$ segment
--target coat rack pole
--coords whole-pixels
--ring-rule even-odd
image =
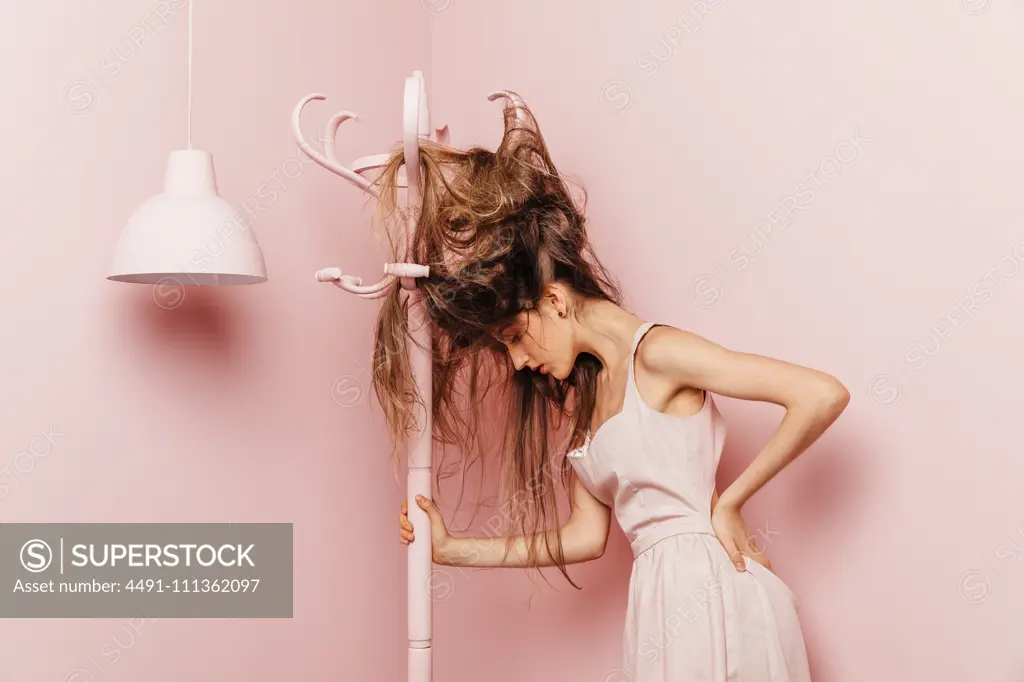
[[[432,573],[433,569],[430,524],[426,513],[414,502],[418,493],[432,500],[432,409],[420,410],[417,433],[410,441],[408,452],[407,505],[413,526],[422,530],[409,546],[408,561],[408,679],[412,682],[430,682],[432,669]],[[431,326],[418,291],[412,289],[408,295],[409,328],[413,343],[409,345],[410,363],[419,395],[427,398],[424,404],[429,407],[432,394],[432,368],[430,355],[432,342]],[[420,512],[414,516],[413,511]]]
[[[432,439],[432,378],[433,330],[416,284],[416,278],[429,276],[429,267],[407,262],[385,263],[385,277],[375,284],[363,286],[361,278],[343,274],[339,267],[329,267],[316,272],[316,281],[329,282],[345,291],[364,298],[379,298],[387,294],[391,286],[401,286],[407,304],[409,339],[407,346],[414,382],[420,398],[416,422],[407,442],[407,501],[408,515],[415,528],[423,529],[408,547],[408,682],[432,682],[432,645],[433,567],[429,517],[414,501],[417,494],[433,500]],[[419,141],[426,139],[445,145],[449,144],[448,126],[432,130],[422,71],[415,71],[405,82],[403,109],[403,138],[404,164],[397,174],[397,186],[406,189],[406,204],[401,213],[404,228],[399,249],[403,260],[409,260],[409,249],[421,206],[419,159]],[[323,94],[313,93],[299,101],[292,113],[292,132],[303,153],[320,165],[343,178],[367,194],[379,198],[379,191],[361,174],[376,171],[387,161],[388,153],[356,159],[349,168],[339,162],[336,155],[336,136],[341,123],[358,117],[348,110],[336,113],[327,125],[327,138],[310,145],[301,129],[301,111],[309,101],[327,99]],[[529,126],[522,100],[514,93],[502,90],[488,94],[488,100],[505,99],[512,110],[512,121],[515,126]]]
[[[432,577],[433,567],[429,518],[415,502],[416,494],[432,499],[432,327],[416,285],[416,278],[429,276],[429,267],[407,262],[385,263],[385,277],[375,284],[363,286],[361,278],[343,274],[336,266],[316,272],[316,278],[364,298],[378,298],[387,294],[391,286],[401,286],[407,307],[410,339],[407,345],[414,382],[421,400],[417,407],[416,422],[407,442],[407,503],[409,520],[421,531],[408,548],[408,682],[432,682]],[[408,261],[408,247],[417,222],[421,200],[419,188],[419,140],[430,139],[446,144],[448,140],[447,126],[431,133],[424,78],[419,70],[406,79],[403,108],[403,141],[405,164],[398,174],[398,187],[406,187],[406,205],[402,213],[404,231],[400,250]],[[328,126],[323,150],[308,142],[302,132],[300,122],[302,109],[309,101],[327,99],[322,95],[314,92],[302,99],[292,112],[292,132],[302,151],[314,161],[372,196],[379,198],[379,193],[362,174],[376,170],[388,159],[386,154],[357,159],[350,169],[337,160],[335,148],[338,128],[344,121],[357,118],[355,114],[345,111],[335,114]]]

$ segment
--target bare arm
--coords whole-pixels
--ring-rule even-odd
[[[449,536],[438,546],[434,548],[435,562],[447,565],[481,567],[526,567],[527,561],[528,536],[538,541],[539,566],[553,566],[557,564],[548,550],[543,536],[548,535],[547,541],[553,548],[557,541],[556,535],[560,532],[565,563],[570,564],[590,561],[603,555],[610,527],[610,510],[590,494],[573,472],[571,476],[571,511],[568,521],[558,530],[553,530],[529,536],[520,535],[505,537],[459,538]],[[503,559],[507,545],[511,545],[507,558]]]
[[[839,380],[826,373],[773,358],[729,350],[694,333],[661,325],[649,331],[650,343],[641,344],[638,361],[648,370],[666,376],[678,386],[702,389],[735,398],[775,403],[786,408],[786,414],[775,433],[745,471],[713,502],[713,506],[723,503],[738,509],[769,480],[804,451],[838,418],[849,402],[850,394]]]

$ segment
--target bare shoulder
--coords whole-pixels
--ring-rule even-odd
[[[689,369],[696,369],[712,360],[715,353],[726,350],[716,343],[694,332],[659,323],[648,331],[637,350],[637,363],[653,372],[685,372]]]
[[[664,377],[676,386],[704,389],[714,393],[742,399],[770,402],[789,407],[799,404],[818,404],[824,402],[845,407],[850,395],[837,378],[827,373],[784,360],[727,348],[694,332],[660,324],[649,330],[637,351],[637,364]]]

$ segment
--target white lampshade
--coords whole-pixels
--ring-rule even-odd
[[[188,149],[171,152],[168,162],[164,191],[143,203],[130,218],[117,245],[109,280],[153,284],[171,278],[183,285],[231,285],[259,283],[267,280],[265,261],[247,216],[218,195],[212,157],[205,151]]]

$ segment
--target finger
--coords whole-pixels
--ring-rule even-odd
[[[442,515],[432,500],[426,498],[418,495],[417,500],[418,505],[427,513],[430,529],[434,533],[439,533],[446,528]]]
[[[407,512],[407,499],[403,498],[401,504],[401,509],[402,513],[406,514]]]
[[[735,542],[727,538],[722,543],[729,555],[730,560],[738,571],[742,571],[745,570],[745,562],[741,553]]]
[[[763,566],[768,567],[768,560],[761,549],[755,543],[748,540],[745,548],[741,550],[744,555]]]
[[[764,553],[757,543],[757,538],[748,535],[744,544],[745,545],[742,551],[747,555],[753,557]]]
[[[770,562],[764,552],[763,548],[759,546],[757,539],[749,536],[746,543],[746,548],[742,550],[744,555],[749,557],[761,565],[770,570]]]
[[[421,495],[417,495],[416,498],[417,503],[420,508],[427,512],[428,516],[433,520],[433,516],[436,511],[432,501]]]

